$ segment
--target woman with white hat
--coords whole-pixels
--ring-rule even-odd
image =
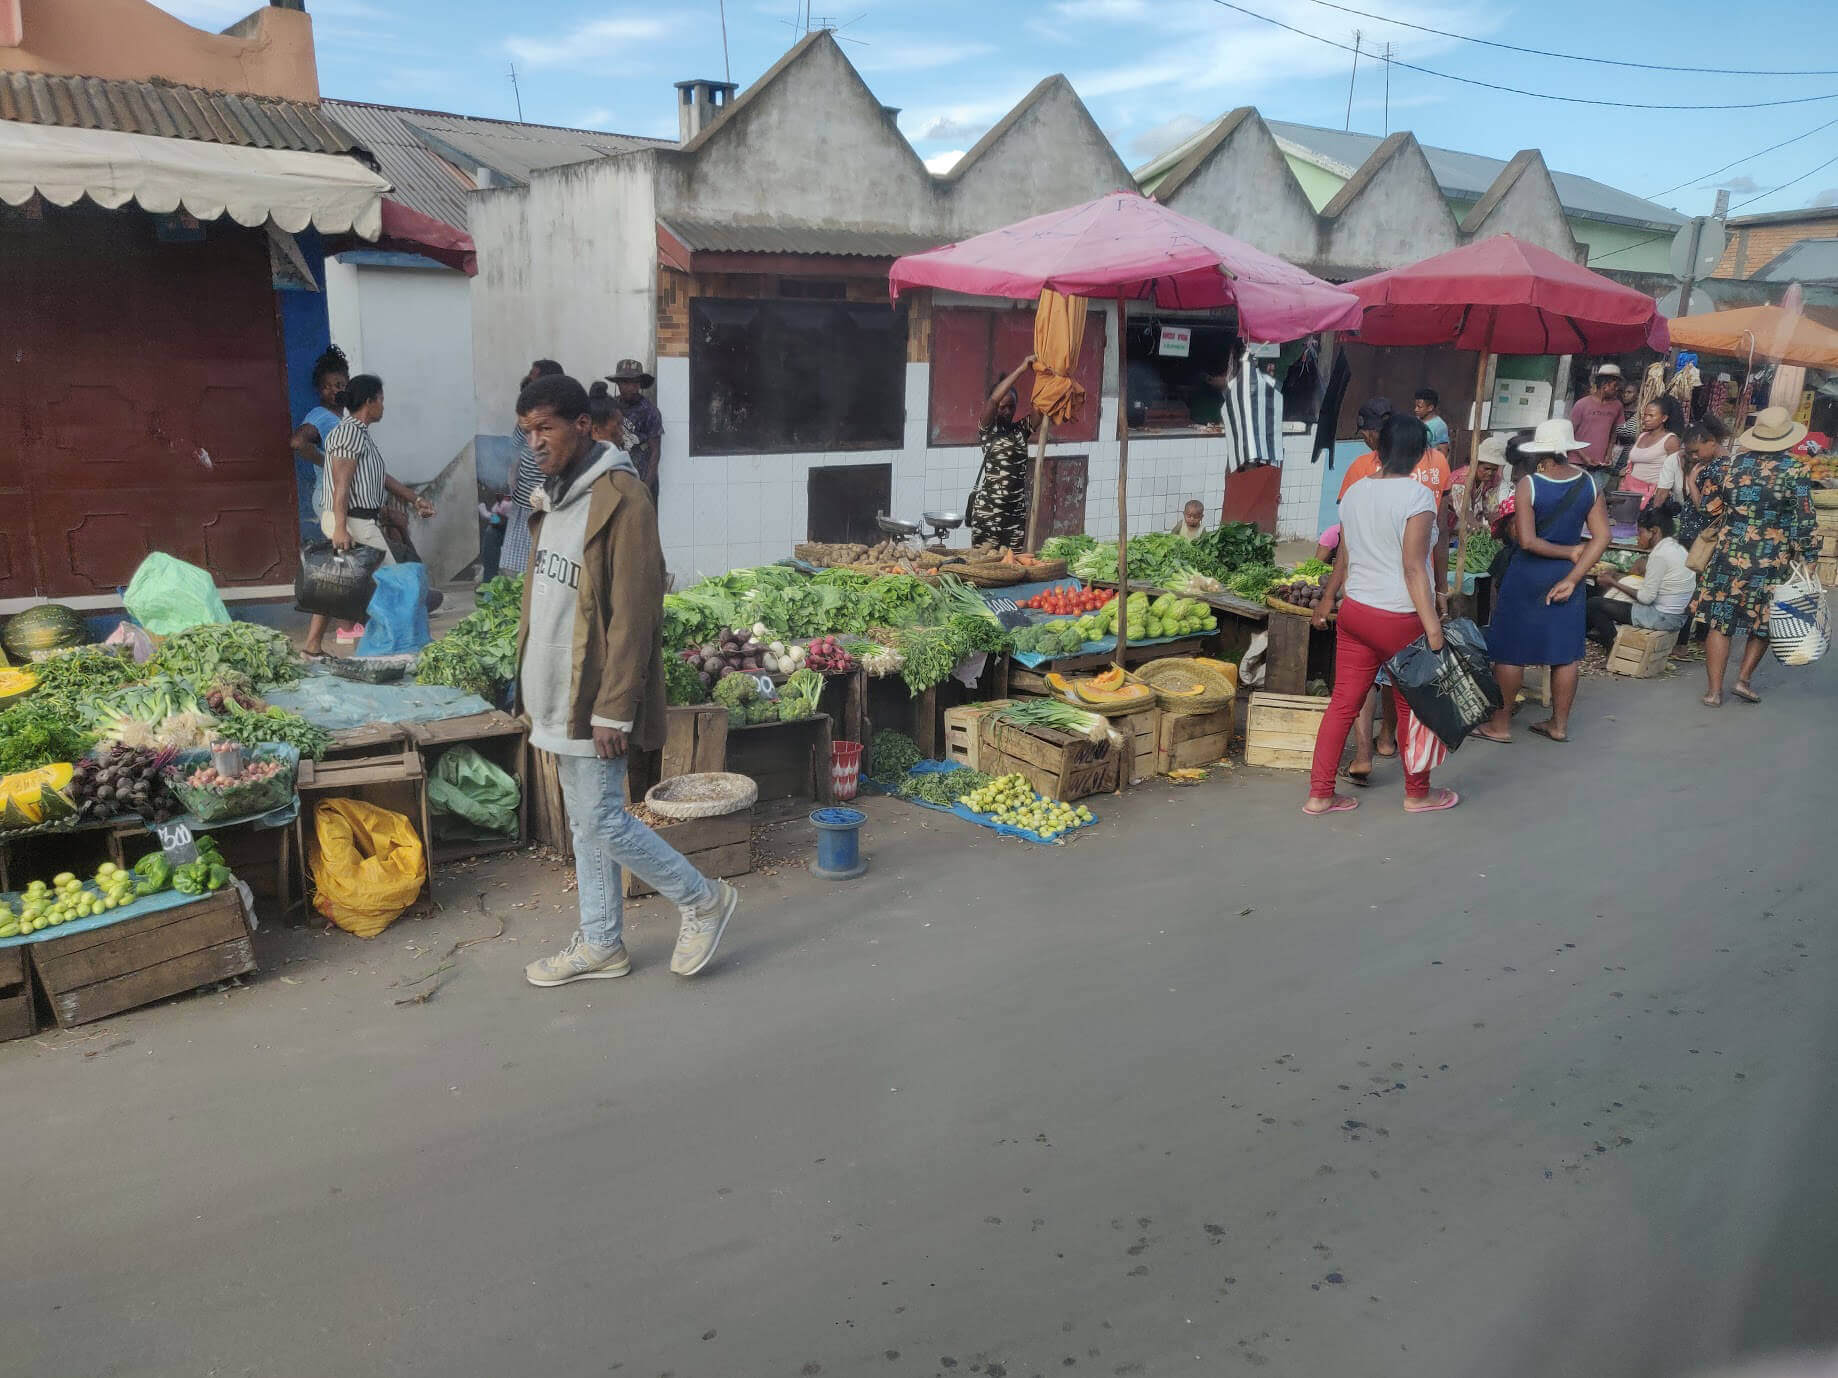
[[[1519,480],[1514,496],[1514,551],[1497,589],[1487,639],[1504,706],[1475,735],[1502,744],[1510,741],[1511,712],[1527,665],[1550,667],[1553,709],[1548,720],[1530,725],[1530,730],[1555,742],[1565,742],[1586,642],[1586,600],[1578,591],[1584,576],[1610,542],[1606,507],[1587,473],[1570,460],[1588,446],[1576,437],[1570,420],[1560,418],[1542,422],[1521,452],[1539,457],[1539,470]]]
[[[1808,468],[1789,452],[1806,437],[1808,429],[1782,407],[1768,407],[1736,438],[1733,457],[1712,459],[1695,475],[1700,507],[1709,523],[1705,532],[1719,531],[1710,563],[1703,573],[1693,611],[1708,624],[1706,643],[1707,692],[1702,701],[1706,706],[1719,707],[1732,638],[1737,629],[1749,633],[1733,694],[1748,704],[1761,702],[1750,681],[1769,645],[1769,617],[1773,588],[1786,579],[1794,562],[1813,560],[1818,548]]]
[[[1501,432],[1487,435],[1481,442],[1473,465],[1456,469],[1452,475],[1451,500],[1458,513],[1462,501],[1469,501],[1470,522],[1483,525],[1490,524],[1500,506],[1513,491],[1512,483],[1505,476],[1506,456],[1510,433]],[[1471,466],[1477,474],[1471,487],[1469,481]]]

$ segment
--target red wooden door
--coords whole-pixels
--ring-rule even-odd
[[[7,303],[0,386],[0,597],[110,594],[127,583],[144,556],[158,549],[208,569],[222,586],[283,582],[292,574],[298,531],[279,323],[264,233],[227,223],[212,224],[201,242],[158,243],[152,218],[137,211],[107,212],[84,207],[0,222],[0,300]]]
[[[928,442],[937,447],[976,444],[979,418],[991,387],[1033,351],[1034,311],[1008,308],[940,307],[933,311],[932,327]],[[1069,426],[1053,428],[1052,439],[1074,442],[1096,441],[1104,355],[1104,318],[1101,312],[1089,312],[1076,377],[1087,393],[1081,417]],[[1028,413],[1031,376],[1022,376],[1019,413]]]

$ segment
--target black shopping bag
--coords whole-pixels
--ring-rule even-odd
[[[1444,627],[1444,648],[1433,652],[1422,635],[1391,658],[1386,667],[1398,693],[1403,696],[1412,713],[1453,752],[1470,733],[1503,705],[1502,694],[1491,670],[1484,634],[1470,619],[1454,619]]]
[[[344,552],[338,552],[329,541],[316,541],[302,547],[295,588],[296,604],[300,611],[355,623],[364,622],[375,587],[375,572],[386,557],[383,551],[359,544]]]

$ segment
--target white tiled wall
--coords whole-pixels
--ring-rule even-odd
[[[679,586],[728,569],[782,559],[807,535],[807,475],[812,468],[835,464],[891,463],[894,512],[913,521],[925,510],[961,511],[982,457],[977,446],[930,448],[925,445],[929,411],[929,365],[907,365],[904,447],[898,451],[691,457],[688,452],[688,364],[684,358],[658,360],[657,400],[666,426],[661,463],[660,532],[667,563]],[[1224,443],[1218,436],[1131,441],[1128,514],[1131,532],[1170,531],[1188,498],[1205,502],[1209,522],[1217,522],[1224,490]],[[1089,457],[1085,530],[1112,539],[1117,532],[1115,399],[1106,398],[1100,420],[1098,442],[1050,444],[1048,453]]]
[[[1306,432],[1286,434],[1284,438],[1285,460],[1279,499],[1276,534],[1279,540],[1315,539],[1319,534],[1318,516],[1325,464],[1310,463],[1313,431],[1311,426]]]

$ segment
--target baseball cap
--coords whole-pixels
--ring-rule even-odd
[[[1610,362],[1597,365],[1594,370],[1593,376],[1598,379],[1605,377],[1622,378],[1622,371],[1617,364]]]
[[[1369,398],[1359,409],[1355,421],[1355,430],[1379,429],[1386,420],[1394,414],[1394,407],[1390,400],[1382,396]]]

